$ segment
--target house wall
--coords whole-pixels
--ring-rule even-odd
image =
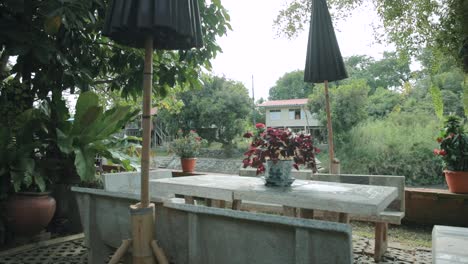
[[[309,110],[305,109],[305,106],[281,106],[277,107],[265,107],[266,115],[266,127],[302,127],[307,126],[312,127],[316,127],[320,126],[320,125],[316,117],[313,116]],[[290,119],[289,112],[290,109],[301,109],[304,113],[303,118],[298,120],[296,119]],[[271,120],[270,110],[280,110],[280,120]]]

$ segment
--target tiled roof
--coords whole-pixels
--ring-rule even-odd
[[[281,100],[277,100],[267,101],[257,106],[267,107],[272,106],[283,106],[302,105],[306,105],[308,100],[307,98],[302,98],[304,99],[299,99]]]

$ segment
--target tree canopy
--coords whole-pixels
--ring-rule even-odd
[[[468,72],[468,1],[462,0],[449,0],[445,1],[429,0],[425,1],[415,0],[397,0],[393,1],[377,0],[329,0],[330,8],[335,11],[335,17],[343,18],[353,10],[370,2],[376,10],[381,19],[385,34],[379,36],[380,40],[386,39],[395,44],[398,50],[404,54],[417,55],[423,47],[430,47],[456,59],[459,66],[464,65],[465,72]],[[292,0],[279,13],[274,22],[279,34],[291,38],[296,36],[300,32],[308,28],[308,22],[310,17],[312,0]]]
[[[291,72],[285,73],[281,78],[277,80],[275,85],[269,91],[269,100],[283,100],[290,99],[307,98],[308,95],[312,93],[313,84],[307,83],[304,82],[304,71],[300,70],[296,70]]]
[[[180,99],[185,103],[180,112],[176,113],[171,113],[168,111],[161,111],[159,115],[163,122],[168,124],[173,133],[178,129],[183,129],[184,131],[195,130],[204,138],[211,142],[219,142],[226,146],[232,145],[234,137],[241,135],[245,128],[246,122],[250,121],[249,115],[252,110],[253,102],[249,96],[247,88],[241,83],[229,80],[223,77],[217,77],[205,76],[203,79],[204,85],[200,90],[196,90],[180,93]]]

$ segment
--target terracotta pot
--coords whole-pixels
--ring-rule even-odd
[[[54,198],[49,195],[49,193],[33,193],[21,192],[13,195],[7,200],[6,209],[6,224],[9,230],[13,230],[16,235],[29,236],[35,235],[44,229],[48,225],[52,218],[56,209],[56,202]]]
[[[184,172],[190,172],[188,173],[194,172],[197,158],[181,158],[181,164],[183,173]]]
[[[466,171],[452,171],[446,170],[444,171],[447,184],[449,188],[449,191],[455,193],[468,193],[468,172]]]

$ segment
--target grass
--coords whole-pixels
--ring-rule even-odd
[[[403,225],[389,225],[388,238],[390,243],[398,243],[404,246],[413,248],[420,247],[431,248],[431,236],[432,228],[431,226],[427,226],[411,224],[407,224]],[[374,239],[375,226],[373,223],[357,221],[352,221],[351,223],[354,235],[371,239]]]

